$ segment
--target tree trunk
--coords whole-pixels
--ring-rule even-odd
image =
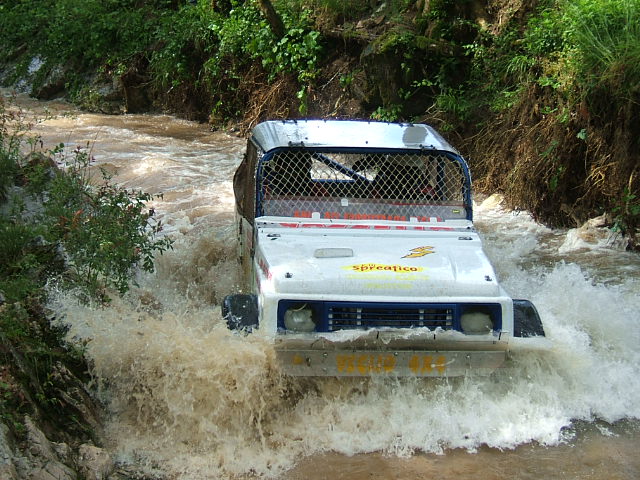
[[[272,4],[270,0],[258,0],[258,4],[260,9],[262,13],[265,17],[270,26],[270,29],[277,39],[283,38],[285,34],[284,24],[281,18],[276,11]]]

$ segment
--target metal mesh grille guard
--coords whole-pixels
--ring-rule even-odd
[[[466,194],[465,176],[459,163],[438,152],[383,154],[339,153],[321,153],[304,150],[284,150],[276,153],[263,162],[258,177],[259,214],[271,216],[311,217],[314,212],[319,212],[321,218],[358,220],[363,219],[409,221],[413,216],[419,221],[427,221],[435,216],[438,220],[450,218],[466,218],[465,202]]]

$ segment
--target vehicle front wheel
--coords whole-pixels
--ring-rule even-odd
[[[249,333],[258,325],[258,304],[256,295],[246,294],[233,294],[225,297],[222,304],[222,315],[226,322],[229,329],[234,330],[243,330]]]

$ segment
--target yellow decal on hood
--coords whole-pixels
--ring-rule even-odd
[[[435,253],[434,251],[435,247],[429,246],[420,246],[422,247],[417,247],[410,250],[411,253],[407,254],[401,258],[413,258],[422,257],[429,254]]]
[[[423,270],[423,267],[407,266],[399,265],[397,264],[393,265],[389,265],[372,263],[363,263],[360,264],[353,265],[341,267],[344,269],[353,271],[358,272],[385,272],[408,273],[419,272]]]

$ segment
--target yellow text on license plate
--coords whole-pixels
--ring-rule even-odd
[[[405,367],[415,375],[431,375],[436,372],[441,375],[445,374],[447,361],[444,355],[415,354],[406,359],[402,359],[408,363],[402,366],[398,365],[398,359],[395,355],[382,353],[378,354],[372,353],[351,353],[336,355],[336,367],[339,374],[355,374],[364,375],[392,373],[398,368]]]

